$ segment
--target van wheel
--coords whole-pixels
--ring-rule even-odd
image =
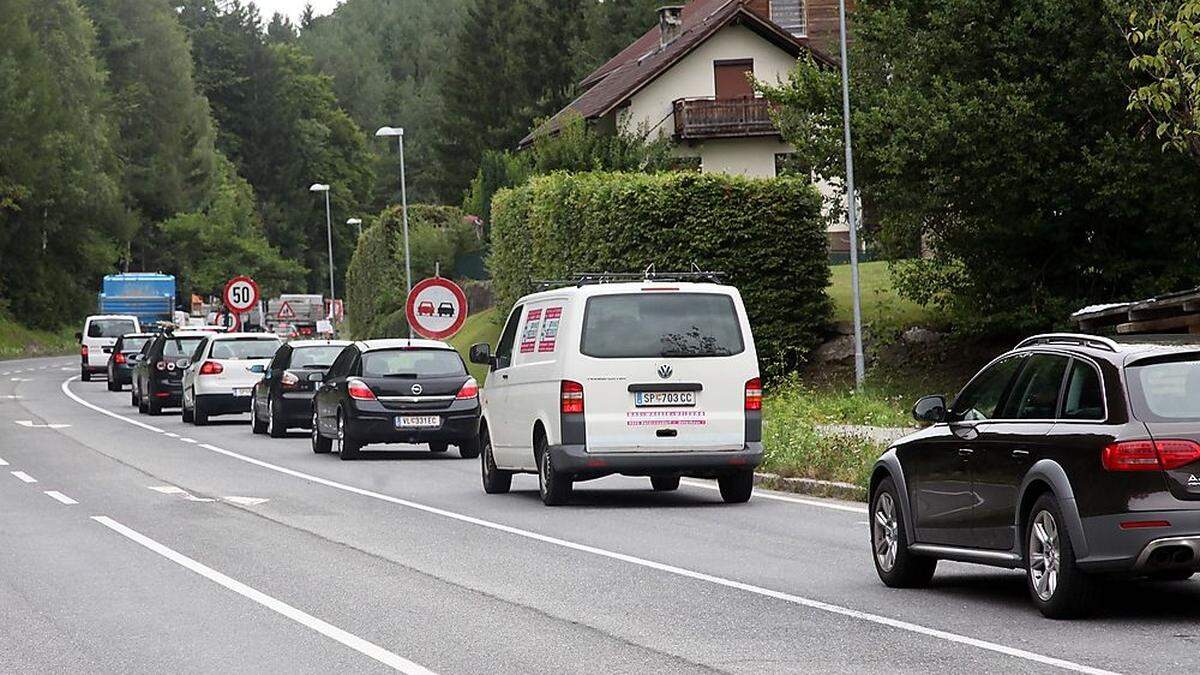
[[[657,492],[664,492],[677,490],[680,484],[680,476],[675,476],[657,477],[651,477],[651,482],[653,490]]]
[[[91,378],[90,372],[85,368],[81,368],[81,381],[86,382],[90,382]]]
[[[357,459],[362,446],[361,442],[349,438],[343,413],[339,410],[337,416],[337,436],[339,448],[339,455],[341,459],[345,461]]]
[[[322,436],[319,429],[318,416],[315,405],[314,406],[311,431],[311,445],[312,449],[315,454],[327,454],[331,452],[332,444],[332,440]]]
[[[1041,496],[1034,505],[1026,526],[1026,579],[1033,603],[1047,618],[1064,619],[1081,617],[1089,613],[1094,603],[1096,585],[1094,580],[1076,566],[1074,551],[1066,523],[1055,497],[1048,493]]]
[[[448,451],[449,444],[444,442],[433,442],[429,444],[429,448],[432,453],[443,453]]]
[[[880,482],[870,500],[871,541],[874,561],[878,575],[886,586],[894,588],[915,588],[927,586],[933,577],[938,562],[936,558],[916,556],[909,552],[909,536],[906,531],[899,498],[893,480],[889,477]]]
[[[552,458],[546,440],[542,435],[537,439],[538,459],[539,492],[543,502],[548,506],[566,505],[570,500],[573,489],[573,481],[569,474],[560,473],[554,468]]]
[[[746,503],[752,495],[754,483],[754,475],[752,470],[741,470],[718,477],[718,482],[721,495],[725,503]]]
[[[513,473],[498,469],[494,460],[490,438],[486,430],[481,432],[478,444],[481,448],[481,466],[483,486],[486,494],[504,494],[510,491]]]

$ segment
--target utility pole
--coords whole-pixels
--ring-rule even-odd
[[[859,265],[858,236],[858,226],[859,218],[854,181],[854,171],[852,145],[846,18],[845,0],[839,0],[841,73],[842,80],[843,116],[846,174],[846,192],[849,234],[855,355],[855,375],[856,389],[862,391],[865,381],[865,359],[863,343]]]

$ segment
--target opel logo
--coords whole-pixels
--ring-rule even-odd
[[[657,371],[658,375],[663,379],[669,379],[673,374],[673,370],[671,366],[664,364],[659,367]]]
[[[423,388],[421,384],[413,384],[411,388],[411,394],[419,396],[423,392]]]

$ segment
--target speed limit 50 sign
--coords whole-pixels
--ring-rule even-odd
[[[223,295],[224,304],[231,312],[239,314],[248,312],[256,306],[259,300],[259,289],[254,280],[246,276],[239,276],[232,279],[226,284]]]

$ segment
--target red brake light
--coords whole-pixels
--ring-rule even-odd
[[[213,361],[205,361],[201,366],[199,370],[199,375],[215,375],[223,372],[223,367],[220,363]]]
[[[82,358],[86,358],[88,357],[89,349],[87,345],[81,345],[80,353]]]
[[[1200,460],[1200,444],[1193,441],[1169,439],[1170,440],[1143,440],[1119,442],[1108,445],[1102,452],[1102,464],[1108,471],[1144,471],[1173,470]]]
[[[372,390],[363,382],[358,380],[351,380],[348,384],[348,394],[352,399],[364,401],[372,401],[377,399]]]
[[[455,398],[461,400],[468,399],[473,399],[478,397],[479,390],[477,382],[474,378],[469,378],[460,389]]]
[[[299,380],[298,376],[291,372],[284,372],[280,379],[281,387],[287,389],[293,389],[299,384]]]
[[[127,362],[127,358],[122,352],[118,352],[113,356],[114,363],[118,365],[122,365]]]
[[[561,397],[561,414],[580,414],[584,413],[584,394],[583,385],[577,382],[567,380],[563,380],[560,387]]]
[[[750,411],[758,411],[762,409],[762,403],[763,391],[760,378],[754,378],[745,382],[745,410]]]

